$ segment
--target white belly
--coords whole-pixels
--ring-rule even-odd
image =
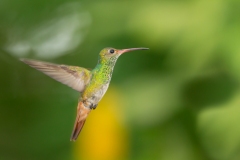
[[[96,92],[94,93],[93,97],[96,97],[92,99],[95,101],[92,101],[96,104],[100,103],[99,102],[102,98],[106,92],[108,88],[109,84],[104,84],[106,85],[103,85],[101,89],[100,89]]]
[[[110,83],[106,84],[105,84],[101,86],[102,87],[96,89],[95,92],[94,92],[85,99],[84,98],[85,104],[86,107],[93,106],[97,105],[102,98],[106,92],[108,88],[109,84]]]

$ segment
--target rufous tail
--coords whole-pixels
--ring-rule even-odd
[[[78,136],[81,131],[83,127],[87,117],[91,110],[91,109],[88,108],[84,106],[82,102],[80,101],[78,104],[77,110],[77,114],[74,126],[70,140],[71,141],[75,141],[78,137]]]

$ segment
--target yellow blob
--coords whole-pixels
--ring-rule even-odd
[[[122,116],[121,115],[121,104],[116,89],[112,88],[107,91],[107,93],[98,105],[96,110],[91,111],[83,128],[76,143],[74,152],[76,159],[93,160],[115,160],[126,159],[127,153],[129,147],[128,138],[126,131],[121,121]]]

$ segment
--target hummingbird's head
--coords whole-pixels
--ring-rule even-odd
[[[117,49],[109,47],[107,48],[105,48],[101,50],[100,55],[100,59],[104,61],[117,60],[118,57],[124,53],[136,50],[146,50],[149,48],[137,48],[121,49]]]

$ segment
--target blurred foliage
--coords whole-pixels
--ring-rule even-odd
[[[240,97],[239,85],[240,79],[240,0],[182,0],[178,1],[154,0],[113,1],[107,0],[100,1],[50,0],[23,0],[19,1],[7,0],[2,0],[0,7],[0,72],[1,76],[0,91],[0,159],[56,159],[60,160],[79,159],[107,159],[124,159],[143,160],[147,159],[170,160],[240,160],[240,130],[239,123],[240,105],[239,101]],[[75,116],[76,106],[79,94],[67,87],[58,83],[39,72],[19,62],[18,58],[26,57],[53,62],[92,68],[96,65],[99,51],[103,48],[109,46],[117,48],[142,47],[150,47],[149,51],[135,52],[124,55],[117,62],[109,90],[96,110],[91,113],[79,138],[76,143],[69,142]]]

